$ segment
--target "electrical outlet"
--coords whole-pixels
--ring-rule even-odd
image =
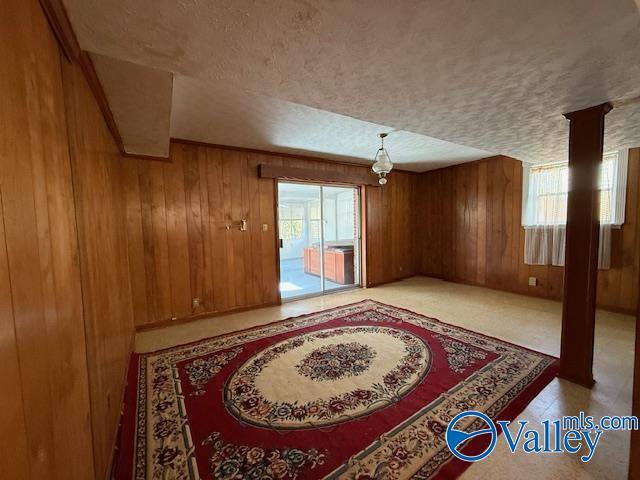
[[[268,225],[267,223],[263,223],[262,226],[262,231],[264,232],[268,231]]]
[[[530,277],[529,276],[528,281],[529,286],[537,286],[537,278],[535,277]]]
[[[192,300],[192,306],[194,309],[200,306],[200,298],[198,297],[194,297]]]

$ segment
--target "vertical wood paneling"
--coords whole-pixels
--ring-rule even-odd
[[[267,225],[268,230],[261,233],[261,238],[262,286],[264,302],[269,303],[277,302],[279,295],[279,284],[273,282],[274,278],[278,279],[278,267],[277,262],[271,260],[276,254],[276,250],[278,246],[276,238],[276,227],[275,229],[277,215],[274,206],[276,191],[275,182],[259,180],[258,183],[260,194],[260,223]],[[260,163],[264,163],[268,159],[263,154],[258,159]]]
[[[524,231],[521,226],[522,186],[522,164],[518,161],[507,157],[499,156],[421,174],[418,183],[420,187],[417,199],[418,217],[424,225],[420,230],[418,249],[421,253],[421,273],[449,280],[482,285],[493,288],[557,299],[562,297],[563,267],[524,265]],[[598,286],[598,305],[617,310],[634,311],[638,296],[638,272],[640,268],[640,230],[638,218],[640,214],[640,195],[638,191],[640,178],[640,149],[630,150],[625,224],[622,229],[613,230],[612,269],[599,271]],[[528,285],[529,275],[538,278],[538,285],[534,287]]]
[[[21,382],[21,372],[18,357],[17,341],[14,322],[15,321],[11,295],[10,277],[6,246],[1,185],[0,186],[0,389],[3,393],[3,407],[0,411],[0,425],[2,425],[2,434],[0,438],[0,451],[4,452],[0,457],[0,471],[9,478],[29,478],[29,461],[25,422],[25,415]]]
[[[131,287],[134,319],[143,324],[148,322],[149,308],[147,290],[147,280],[145,268],[145,257],[143,233],[143,216],[141,201],[141,195],[137,163],[127,161],[122,164],[126,196],[128,245],[129,268],[131,272]]]
[[[487,162],[477,162],[477,188],[476,192],[477,196],[477,218],[476,251],[477,257],[476,266],[475,283],[482,284],[486,283],[487,253],[487,198],[485,194],[487,190],[487,177],[488,171],[487,166]]]
[[[455,196],[463,201],[456,203],[455,232],[466,232],[466,235],[456,235],[455,278],[474,278],[477,268],[478,220],[479,212],[477,203],[478,199],[477,182],[477,165],[464,170],[455,178]]]
[[[139,167],[135,161],[128,162],[136,166],[137,181],[133,178],[133,184],[137,186],[139,193],[139,201],[133,194],[133,190],[129,191],[127,198],[128,206],[133,202],[140,205],[140,213],[142,237],[142,250],[129,250],[130,259],[142,253],[144,260],[144,268],[142,272],[132,270],[132,285],[145,283],[146,287],[146,300],[147,310],[146,321],[151,321],[155,318],[160,318],[161,313],[157,307],[158,299],[158,291],[155,258],[155,252],[152,222],[151,187],[149,171]],[[134,218],[128,217],[128,233],[133,229],[138,230]],[[143,321],[142,317],[136,317],[136,324]],[[138,275],[144,275],[144,282]],[[132,241],[128,234],[128,242]],[[128,208],[128,212],[135,209]],[[130,188],[129,183],[126,188]],[[133,260],[137,263],[137,258]]]
[[[214,313],[275,303],[278,297],[275,226],[275,180],[258,178],[258,165],[265,164],[336,170],[341,172],[358,171],[366,167],[335,164],[302,159],[173,143],[170,164],[128,158],[125,170],[132,289],[138,294],[144,292],[145,300],[134,302],[137,326],[169,320],[173,317],[184,318],[195,314]],[[374,285],[413,275],[419,270],[418,258],[415,254],[415,203],[417,196],[417,175],[395,172],[385,188],[367,187],[367,271],[369,284]],[[200,298],[201,308],[191,310],[191,299]],[[247,232],[239,231],[239,221],[247,219]]]
[[[203,156],[206,163],[209,219],[209,239],[207,243],[211,245],[211,252],[213,260],[210,266],[211,270],[210,274],[212,283],[209,291],[212,298],[205,299],[209,311],[217,312],[229,310],[232,306],[230,295],[233,284],[227,274],[226,264],[228,257],[228,233],[225,227],[227,217],[223,200],[225,192],[223,169],[223,164],[220,151],[207,149]]]
[[[156,299],[156,310],[162,318],[172,317],[170,265],[167,226],[167,210],[163,163],[155,162],[149,170],[149,192],[151,203],[151,234],[150,238],[153,246],[153,260],[155,265]]]
[[[175,162],[162,164],[166,213],[167,250],[169,269],[169,278],[171,294],[170,301],[171,309],[174,316],[186,316],[192,312],[192,296],[202,297],[202,290],[204,286],[204,278],[202,270],[189,270],[189,257],[196,256],[202,260],[203,251],[202,226],[200,212],[200,191],[197,159],[186,158]]]
[[[259,178],[251,173],[258,171],[259,157],[255,156],[249,156],[247,160],[247,183],[246,196],[244,200],[248,206],[248,212],[249,230],[248,235],[244,235],[245,243],[245,247],[248,248],[250,259],[250,274],[249,303],[256,305],[265,303],[262,282],[263,276],[262,271],[263,267],[261,259],[261,241],[262,237],[260,211],[261,213],[261,199],[259,185]],[[255,244],[259,248],[252,248]]]
[[[122,187],[121,159],[79,67],[63,60],[37,0],[5,2],[0,20],[0,53],[8,68],[1,71],[0,128],[4,134],[0,149],[0,190],[2,194],[0,240],[0,292],[2,388],[7,401],[3,405],[2,437],[11,443],[3,450],[2,473],[11,478],[42,478],[81,479],[106,477],[114,440],[133,331],[125,221],[125,191]]]
[[[201,300],[201,305],[193,312],[204,312],[213,310],[213,268],[214,266],[212,249],[213,245],[208,240],[211,236],[211,230],[209,194],[208,184],[209,183],[207,154],[197,156],[198,169],[199,175],[200,201],[201,217],[200,215],[201,233],[203,240],[202,283],[199,297]],[[184,264],[188,269],[188,263]]]
[[[89,398],[76,226],[73,203],[73,193],[65,118],[60,52],[37,0],[3,2],[3,11],[0,17],[0,55],[6,68],[0,69],[0,87],[4,93],[0,99],[0,189],[2,193],[2,226],[0,234],[0,308],[1,323],[0,342],[2,392],[7,395],[1,424],[3,443],[2,475],[12,478],[38,478],[75,479],[94,478],[89,417]]]
[[[108,470],[115,439],[133,334],[133,309],[130,284],[127,233],[127,213],[125,181],[128,176],[122,159],[79,66],[65,62],[62,68],[72,171],[79,244],[86,339],[86,360],[89,373],[89,387],[91,406],[91,429],[93,436],[93,452],[96,476],[103,478]],[[78,432],[67,431],[67,438],[73,437]],[[60,445],[65,445],[68,439],[60,438]],[[77,346],[68,345],[71,351]],[[87,424],[83,431],[90,431]]]

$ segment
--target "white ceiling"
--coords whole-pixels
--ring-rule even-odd
[[[196,0],[64,0],[82,48],[89,51],[175,74],[171,119],[171,135],[215,143],[318,154],[334,158],[371,158],[377,146],[375,133],[390,129],[401,130],[389,138],[390,155],[405,168],[423,170],[500,153],[531,162],[565,159],[568,127],[561,114],[608,101],[640,97],[640,13],[634,0],[405,0],[391,3],[375,0],[257,2],[253,0],[200,1]],[[606,150],[640,145],[640,103],[614,109],[607,117]]]
[[[110,105],[115,120],[122,138],[124,148],[127,153],[166,157],[169,153],[169,138],[173,79],[171,73],[140,66],[136,64],[92,53],[91,58]]]
[[[490,152],[462,146],[406,131],[395,131],[391,126],[384,126],[254,93],[243,92],[232,88],[214,88],[209,82],[196,80],[186,77],[176,77],[174,81],[171,127],[171,137],[202,141],[211,143],[310,155],[322,154],[325,158],[371,164],[380,145],[379,133],[391,132],[384,142],[393,161],[406,170],[420,171],[491,156]]]

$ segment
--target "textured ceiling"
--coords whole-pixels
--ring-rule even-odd
[[[165,72],[104,56],[95,54],[90,55],[104,90],[123,141],[123,145],[127,153],[166,157],[169,153],[169,139],[172,87],[173,81],[171,73]]]
[[[371,164],[379,145],[378,133],[391,132],[384,141],[393,162],[407,170],[422,171],[490,156],[489,152],[457,145],[406,131],[394,131],[391,127],[374,124],[349,117],[261,95],[228,88],[212,88],[210,83],[178,76],[174,80],[171,137],[212,143],[309,155],[320,153],[326,158]]]
[[[312,107],[313,116],[322,110],[376,124],[531,161],[559,160],[566,157],[568,125],[560,114],[607,101],[640,97],[640,13],[634,0],[405,0],[392,3],[374,0],[260,2],[255,0],[202,1],[196,0],[64,0],[83,49],[177,74],[176,84],[186,104],[196,98],[214,99],[217,91],[249,92],[264,100],[255,112],[259,119],[272,108],[282,112],[283,105]],[[607,117],[606,149],[640,145],[639,103],[617,108]],[[203,112],[197,102],[179,106],[174,95],[172,130],[188,133],[189,128],[200,128],[198,136],[217,132],[217,113]],[[258,137],[270,138],[278,120],[276,116],[266,129],[255,132]],[[328,154],[352,156],[326,140]],[[242,126],[256,122],[240,115],[229,120]],[[313,149],[290,140],[286,148]],[[206,128],[197,126],[193,118],[211,122]],[[290,112],[283,112],[284,123],[292,122]]]

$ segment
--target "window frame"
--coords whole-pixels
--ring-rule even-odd
[[[627,186],[628,160],[628,150],[603,152],[603,164],[609,157],[616,156],[615,160],[616,164],[614,169],[610,188],[599,190],[611,192],[609,199],[609,221],[601,222],[603,224],[610,225],[614,228],[621,228],[625,221],[626,192]],[[532,169],[557,168],[568,166],[568,161],[560,161],[541,164],[523,164],[522,202],[521,225],[525,228],[561,227],[566,225],[566,211],[564,217],[564,221],[553,223],[538,223],[538,217],[539,207],[530,207],[529,203],[532,197],[528,194],[531,180]],[[567,176],[567,191],[560,191],[553,193],[547,193],[535,196],[536,201],[542,197],[557,197],[563,195],[568,195],[568,183],[571,179]]]

